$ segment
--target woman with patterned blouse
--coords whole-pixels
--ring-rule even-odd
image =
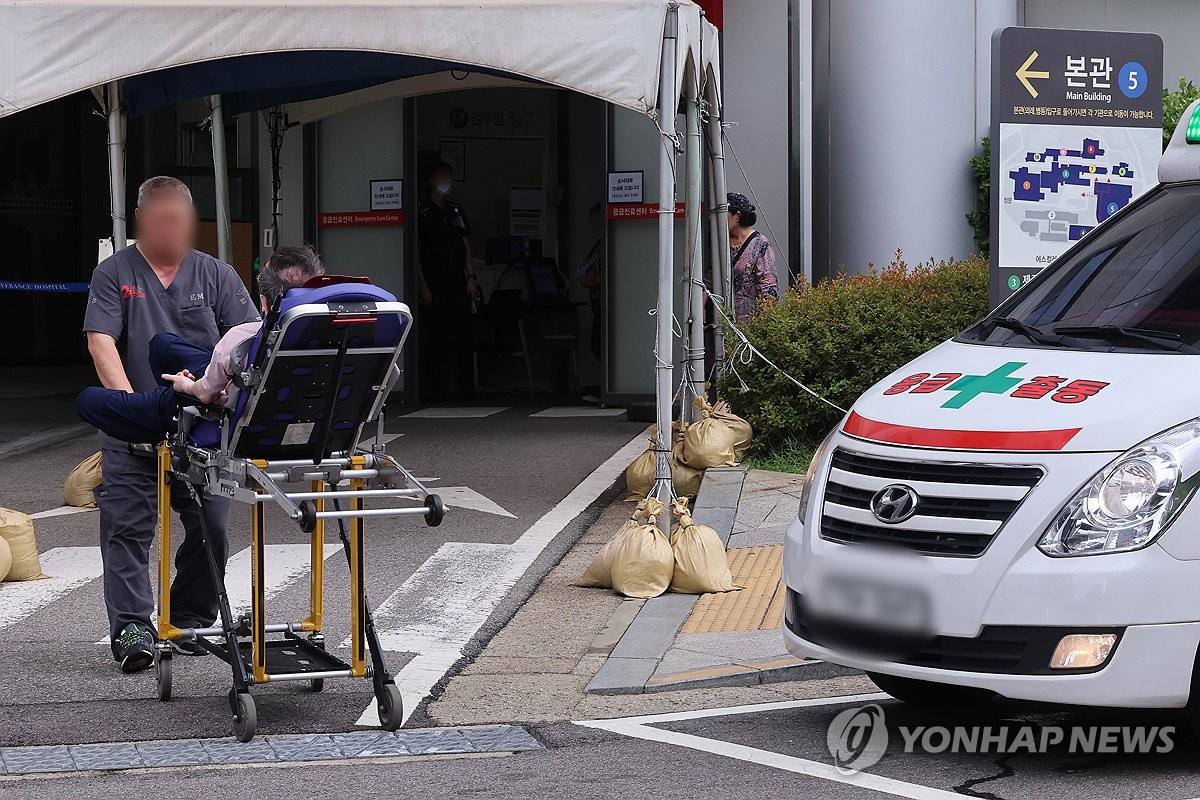
[[[741,320],[752,315],[764,298],[769,298],[772,302],[780,297],[773,248],[768,239],[754,228],[757,218],[755,207],[745,195],[730,192],[727,196],[732,272],[732,284],[733,304],[736,320]]]

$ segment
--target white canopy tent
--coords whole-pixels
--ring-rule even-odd
[[[725,209],[717,32],[692,0],[308,0],[172,0],[12,0],[0,5],[0,118],[90,88],[102,97],[108,116],[114,247],[125,246],[123,84],[169,75],[183,78],[173,91],[211,97],[220,229],[225,209],[222,98],[240,90],[237,79],[278,54],[380,54],[407,58],[398,78],[348,87],[318,84],[301,94],[284,69],[269,78],[286,88],[281,105],[298,121],[310,121],[368,102],[461,87],[464,75],[478,87],[532,83],[576,91],[646,115],[656,121],[664,141],[660,159],[659,282],[656,312],[657,493],[664,501],[671,495],[670,436],[673,389],[673,270],[676,155],[685,153],[686,253],[682,274],[688,285],[684,401],[703,392],[702,277],[702,219],[705,137],[709,154],[709,213],[722,216]],[[723,219],[713,218],[714,293],[725,297],[729,283],[727,230]],[[683,137],[676,132],[676,115],[682,109],[687,122]],[[254,88],[259,94],[279,87],[260,83]]]

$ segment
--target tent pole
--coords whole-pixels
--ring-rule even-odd
[[[726,213],[724,209],[725,200],[716,193],[716,171],[719,167],[713,156],[711,145],[708,154],[708,214],[710,215],[708,260],[714,296],[725,297],[721,287],[722,279],[720,272],[721,228],[727,229]],[[721,320],[714,309],[708,323],[712,326],[714,345],[714,384],[724,360],[724,350],[725,332]]]
[[[110,191],[110,211],[112,219],[112,235],[114,252],[125,248],[127,244],[127,227],[125,213],[125,134],[124,113],[121,107],[120,96],[120,85],[116,80],[105,85],[105,103],[107,115],[107,142]]]
[[[689,325],[686,343],[687,377],[689,384],[689,401],[706,395],[705,387],[703,231],[701,210],[703,198],[702,138],[699,97],[691,89],[686,104],[686,176],[685,219],[687,250],[684,266],[688,301]],[[699,412],[689,405],[682,411],[687,420],[695,420]]]
[[[717,94],[717,89],[710,80],[708,95],[710,110],[708,126],[709,132],[709,146],[712,169],[711,189],[714,199],[711,210],[715,239],[713,257],[713,274],[714,292],[720,299],[726,314],[732,316],[733,299],[731,295],[732,280],[731,273],[729,235],[727,220],[728,204],[723,149],[723,115]],[[719,318],[713,320],[716,372],[721,373],[726,359],[725,337],[723,323]]]
[[[660,84],[657,115],[661,138],[659,184],[660,199],[658,213],[659,235],[658,251],[659,261],[658,290],[656,314],[657,330],[655,349],[657,431],[655,445],[656,453],[655,494],[668,508],[672,497],[672,456],[673,312],[673,283],[676,144],[675,139],[675,119],[678,103],[676,92],[676,59],[678,28],[677,9],[671,8],[667,14],[660,72]],[[662,522],[669,531],[669,518]]]
[[[229,213],[227,158],[224,118],[221,95],[217,94],[210,96],[212,114],[211,119],[211,129],[216,201],[216,215],[218,259],[228,264],[232,262],[232,238]]]

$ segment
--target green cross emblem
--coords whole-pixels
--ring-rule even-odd
[[[1026,365],[1027,362],[1008,362],[985,375],[965,375],[946,388],[946,390],[958,392],[957,396],[942,404],[943,408],[960,408],[977,396],[984,393],[1004,394],[1024,379],[1016,377],[1011,377],[1010,373]]]

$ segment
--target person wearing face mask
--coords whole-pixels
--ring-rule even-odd
[[[418,207],[418,280],[424,323],[422,338],[429,399],[440,401],[455,397],[472,400],[475,396],[471,325],[472,303],[477,291],[476,277],[472,272],[472,257],[469,243],[470,229],[463,206],[447,199],[453,188],[452,167],[443,161],[430,166],[426,172],[427,196]]]

